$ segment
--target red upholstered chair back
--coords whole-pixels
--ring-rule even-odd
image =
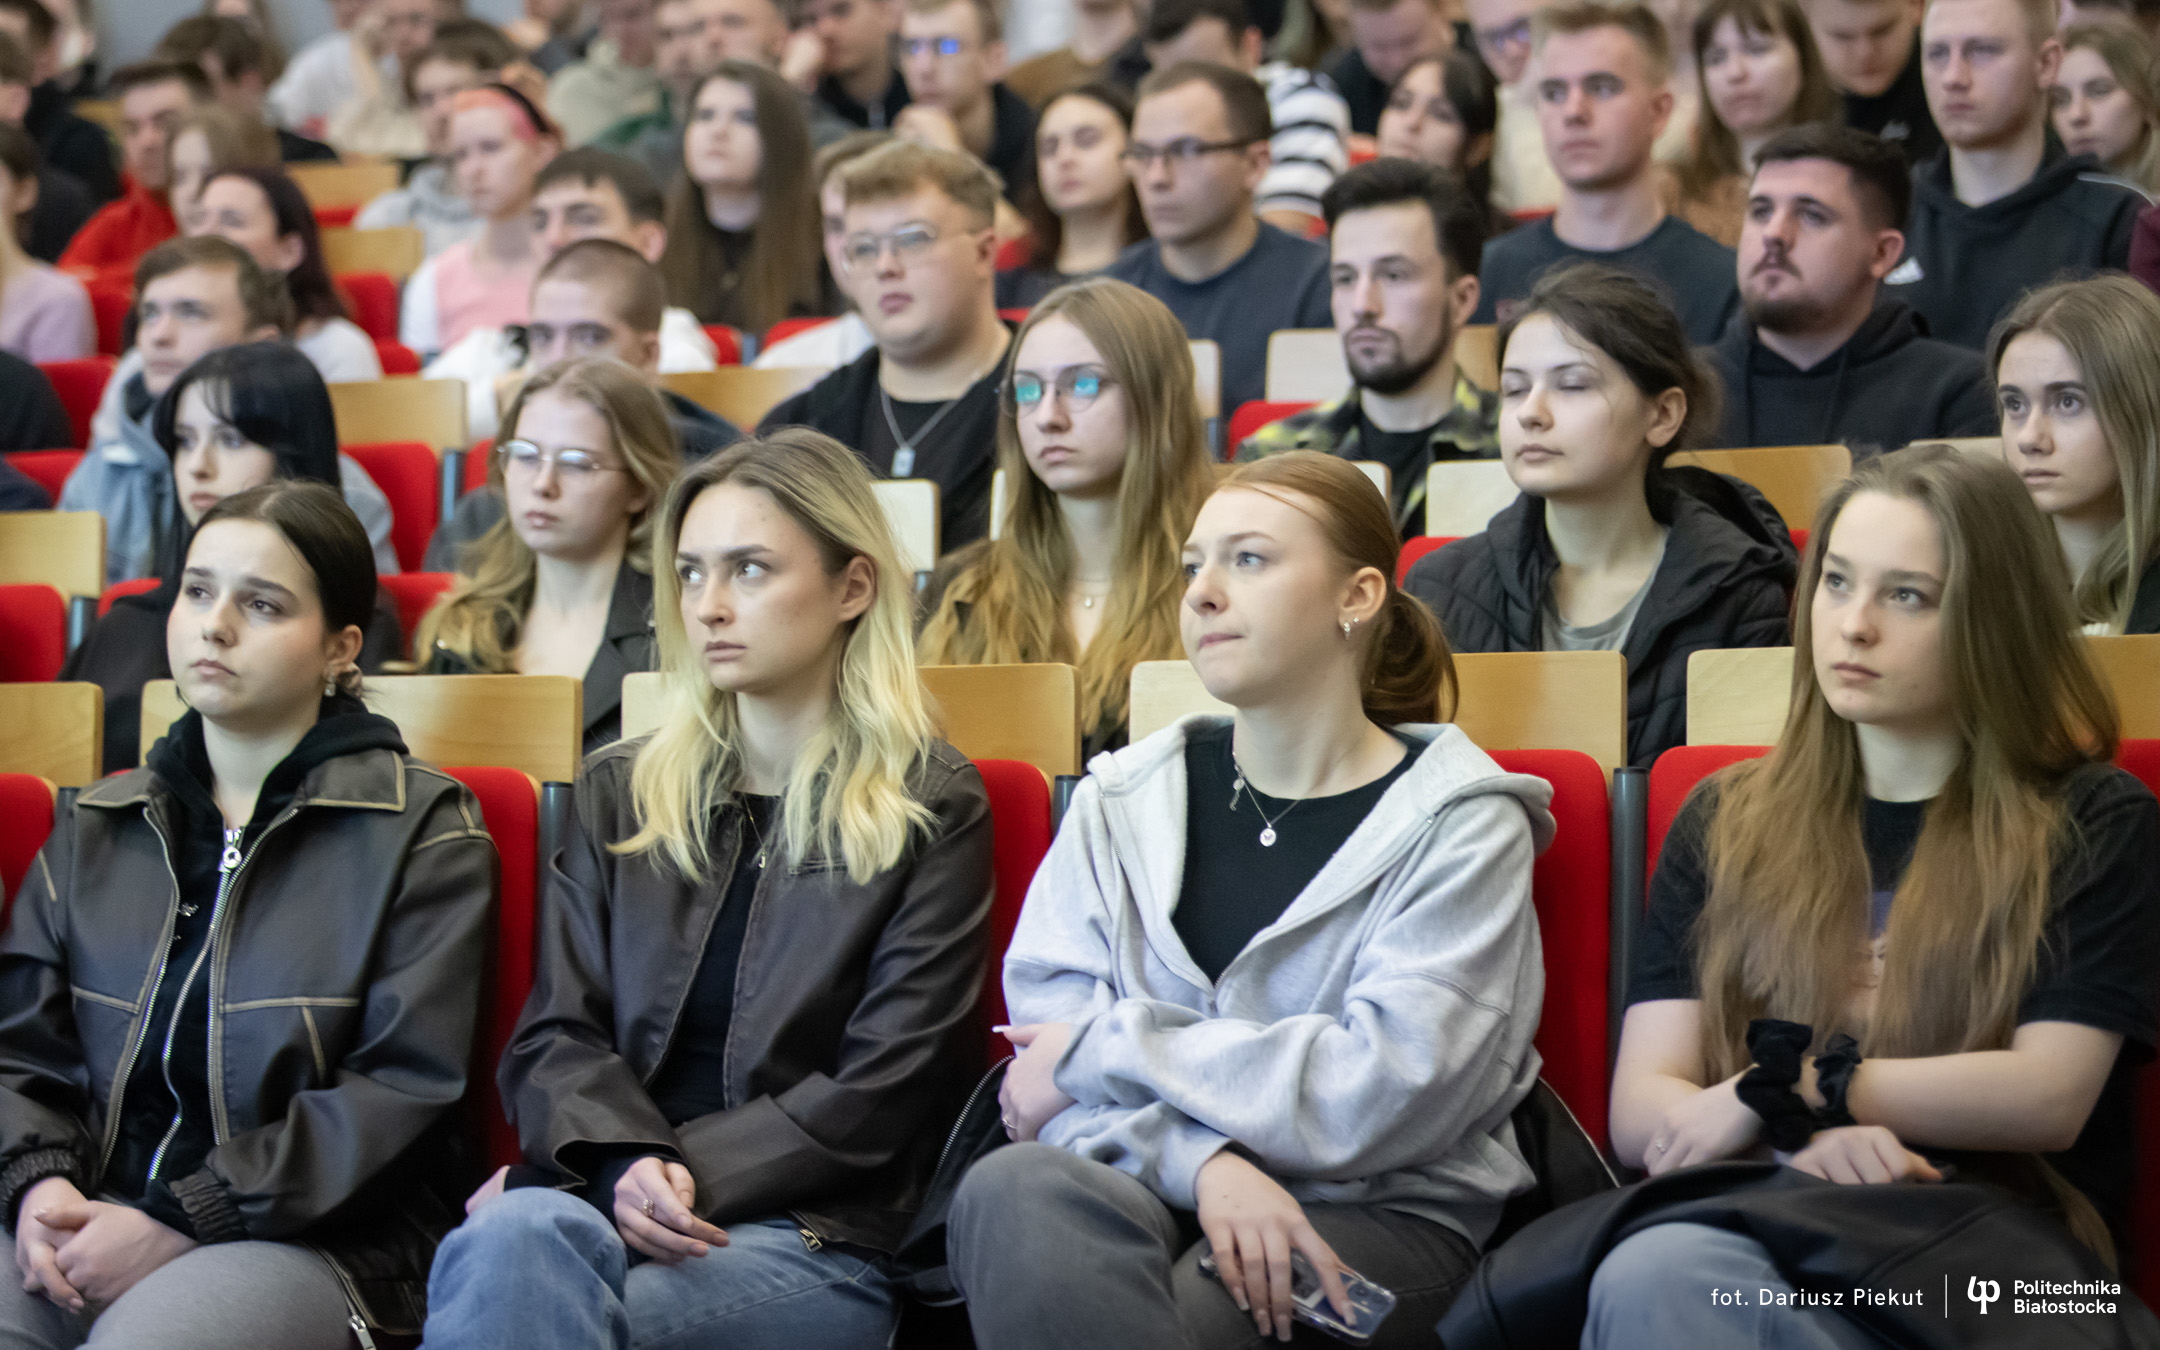
[[[127,321],[132,309],[133,297],[128,283],[92,282],[87,288],[92,303],[96,330],[97,353],[108,358],[117,358],[125,348]]]
[[[411,349],[396,341],[376,340],[375,345],[384,377],[418,375],[423,367],[418,354]]]
[[[1396,575],[1397,585],[1402,584],[1417,561],[1434,551],[1456,541],[1459,536],[1417,536],[1406,541],[1399,554]]]
[[[1607,989],[1610,945],[1611,817],[1606,776],[1596,761],[1576,750],[1491,751],[1501,768],[1545,779],[1555,790],[1551,807],[1558,829],[1553,843],[1535,863],[1532,891],[1539,921],[1545,971],[1545,999],[1536,1045],[1544,1062],[1542,1074],[1602,1149],[1606,1140],[1609,1087],[1606,1063],[1608,1034]]]
[[[57,506],[67,478],[82,461],[85,452],[75,449],[54,449],[48,450],[12,452],[6,455],[8,463],[44,488]]]
[[[334,282],[346,301],[354,323],[377,342],[396,342],[399,335],[399,293],[397,280],[382,272],[357,272],[336,276]]]
[[[476,442],[465,454],[461,493],[472,491],[487,485],[494,449],[494,441],[489,439]]]
[[[93,416],[117,362],[107,354],[87,358],[41,363],[39,367],[52,385],[67,414],[73,435],[73,447],[88,448]],[[57,500],[58,489],[53,489]]]
[[[743,332],[725,324],[703,325],[703,331],[715,347],[715,363],[720,366],[741,365],[743,354]]]
[[[98,617],[102,618],[108,613],[118,599],[132,595],[147,594],[157,589],[160,581],[156,576],[131,579],[111,584],[100,595],[97,608]]]
[[[0,682],[44,682],[56,678],[66,658],[67,603],[58,590],[43,584],[0,585]]]
[[[1315,406],[1311,401],[1262,401],[1242,403],[1232,414],[1227,432],[1227,443],[1232,453],[1247,438],[1264,426]]]
[[[401,568],[410,571],[421,568],[427,545],[440,519],[439,460],[427,445],[418,441],[345,445],[342,451],[356,461],[388,498],[392,512],[392,541]]]
[[[1006,1011],[1002,993],[1002,964],[1031,881],[1051,842],[1051,798],[1048,781],[1037,767],[1019,760],[975,760],[989,794],[994,833],[993,860],[995,883],[985,983],[978,1009],[992,1064],[1010,1052],[1009,1043],[988,1028],[1005,1023]]]
[[[1702,779],[1726,766],[1766,754],[1769,747],[1709,745],[1676,747],[1659,756],[1649,775],[1647,809],[1646,879],[1654,875],[1664,838],[1691,790]]]
[[[515,1128],[508,1122],[496,1086],[496,1069],[532,987],[535,962],[539,823],[537,782],[523,772],[494,766],[444,769],[473,792],[501,859],[501,880],[494,943],[475,1047],[467,1105],[474,1111],[490,1166],[514,1163],[522,1159]]]
[[[0,930],[4,928],[14,898],[37,853],[49,835],[54,819],[54,785],[45,779],[30,774],[0,773]]]
[[[406,652],[410,654],[418,623],[438,597],[450,588],[456,579],[456,574],[444,572],[405,572],[400,574],[381,576],[378,581],[395,603]]]

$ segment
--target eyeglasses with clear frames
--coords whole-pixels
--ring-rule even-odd
[[[842,246],[842,257],[849,270],[860,270],[875,267],[888,245],[898,261],[905,265],[922,257],[941,237],[937,228],[915,222],[881,234],[861,233],[848,236]]]
[[[628,472],[620,466],[602,463],[594,453],[579,449],[566,449],[550,452],[527,440],[509,440],[498,445],[494,452],[507,474],[513,471],[527,475],[537,476],[544,465],[552,466],[559,478],[565,481],[588,481],[601,472]]]
[[[1102,367],[1094,365],[1077,365],[1060,369],[1049,381],[1034,371],[1016,371],[1004,387],[1007,399],[1016,413],[1034,410],[1054,393],[1061,397],[1068,412],[1079,412],[1091,406],[1105,389],[1115,384],[1113,377]]]
[[[903,56],[916,57],[933,53],[943,57],[954,57],[960,55],[965,48],[960,38],[949,37],[922,37],[901,39],[898,44]]]
[[[1146,173],[1159,160],[1176,169],[1188,166],[1208,154],[1242,150],[1253,144],[1253,140],[1229,140],[1217,142],[1205,142],[1187,136],[1158,147],[1138,142],[1131,143],[1120,153],[1120,160],[1131,173]]]

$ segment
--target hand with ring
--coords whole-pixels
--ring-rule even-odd
[[[629,1248],[669,1265],[687,1258],[705,1256],[712,1247],[728,1245],[726,1233],[695,1216],[695,1182],[687,1168],[679,1163],[648,1155],[637,1160],[616,1183],[613,1216],[619,1234]]]

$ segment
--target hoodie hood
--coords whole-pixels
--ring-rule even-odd
[[[1839,431],[1859,385],[1848,377],[1872,362],[1893,359],[1927,332],[1926,320],[1901,300],[1879,295],[1876,304],[1845,344],[1810,368],[1800,368],[1759,340],[1757,327],[1744,311],[1737,313],[1713,351],[1725,381],[1720,443],[1737,446],[1773,444],[1826,444],[1844,441]],[[1792,436],[1790,427],[1780,427],[1775,439],[1758,433],[1755,421],[1757,376],[1773,380],[1806,381],[1809,404],[1821,412],[1817,430],[1807,436]]]
[[[2016,190],[1978,207],[1966,204],[1956,196],[1948,148],[1917,167],[1913,177],[1915,204],[1952,212],[1968,221],[1975,230],[2017,221],[2036,205],[2050,200],[2083,176],[2111,177],[2091,156],[2071,156],[2051,128],[2046,133],[2042,162],[2032,177]]]

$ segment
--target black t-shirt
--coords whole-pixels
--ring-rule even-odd
[[[1356,431],[1357,459],[1375,461],[1385,465],[1390,473],[1392,511],[1402,523],[1405,539],[1425,533],[1422,512],[1415,518],[1404,517],[1408,497],[1434,461],[1469,460],[1479,456],[1463,451],[1453,436],[1439,435],[1435,426],[1402,432],[1381,430],[1360,410]]]
[[[1734,251],[1701,233],[1677,217],[1667,216],[1648,236],[1626,247],[1607,251],[1582,250],[1557,238],[1551,217],[1515,230],[1486,244],[1480,274],[1482,293],[1473,323],[1505,322],[1520,306],[1542,274],[1554,265],[1582,261],[1599,263],[1629,272],[1653,287],[1671,304],[1692,344],[1707,345],[1719,339],[1739,305]]]
[[[940,547],[943,552],[972,541],[987,531],[989,482],[994,465],[994,442],[997,411],[997,383],[1003,364],[949,406],[949,401],[920,402],[891,399],[892,421],[913,445],[913,464],[907,467],[896,462],[899,446],[874,389],[869,400],[859,451],[880,477],[933,479],[940,485]]]
[[[1210,979],[1217,979],[1256,934],[1279,918],[1363,821],[1389,787],[1409,768],[1421,746],[1405,740],[1408,751],[1395,767],[1372,783],[1335,796],[1278,800],[1247,788],[1235,792],[1230,725],[1194,732],[1185,748],[1187,780],[1187,834],[1183,879],[1172,921],[1189,954]],[[1275,821],[1273,846],[1259,842],[1266,820]]]
[[[739,796],[748,818],[736,817],[740,833],[736,865],[706,941],[700,964],[687,993],[671,1044],[649,1088],[651,1099],[673,1126],[725,1109],[725,1051],[740,960],[755,892],[764,867],[765,844],[778,848],[781,798],[744,793]]]
[[[2059,847],[2049,878],[2051,912],[2032,979],[2020,1003],[2017,1021],[2069,1021],[2123,1036],[2121,1052],[2083,1130],[2071,1149],[2047,1157],[2059,1173],[2089,1197],[2118,1236],[2124,1232],[2135,1153],[2135,1069],[2152,1058],[2155,1044],[2155,976],[2160,964],[2160,805],[2136,778],[2112,766],[2092,765],[2074,772],[2062,789],[2069,843]],[[1692,930],[1708,894],[1704,841],[1715,807],[1714,791],[1696,795],[1674,821],[1652,882],[1648,919],[1638,942],[1627,1002],[1699,998]],[[1870,908],[1876,962],[1895,889],[1913,855],[1928,804],[1869,801],[1862,822],[1872,881]]]
[[[1846,125],[1874,134],[1897,145],[1909,164],[1918,164],[1933,157],[1944,145],[1927,103],[1921,67],[1919,37],[1916,33],[1912,53],[1896,80],[1882,94],[1871,96],[1843,93]]]

